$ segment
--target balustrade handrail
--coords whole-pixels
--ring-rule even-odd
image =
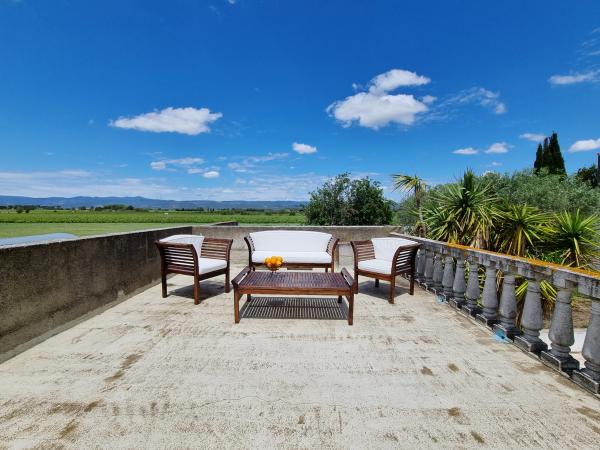
[[[477,257],[481,261],[489,258],[497,262],[504,262],[508,264],[521,265],[526,265],[532,270],[546,277],[561,278],[577,284],[580,289],[580,293],[600,299],[600,272],[585,269],[570,267],[555,263],[548,262],[532,258],[522,257],[481,249],[464,245],[429,239],[407,234],[396,232],[391,232],[390,234],[407,239],[413,240],[420,243],[425,247],[430,246],[440,251],[447,250],[455,257],[461,252]]]

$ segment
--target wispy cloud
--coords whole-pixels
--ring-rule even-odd
[[[174,159],[163,159],[156,161],[151,162],[150,165],[153,170],[165,170],[172,169],[175,167],[180,167],[187,168],[189,173],[197,173],[195,172],[189,172],[189,170],[194,168],[191,166],[196,166],[204,163],[204,159],[196,157],[184,157],[186,158]]]
[[[309,154],[316,153],[317,151],[317,147],[313,146],[307,144],[294,142],[292,145],[292,149],[296,152],[302,154]]]
[[[552,85],[567,85],[590,82],[594,82],[599,81],[600,70],[594,70],[583,73],[574,73],[567,75],[555,75],[551,76],[548,80]]]
[[[498,143],[494,143],[487,148],[484,152],[488,154],[503,154],[508,152],[509,150],[509,146],[510,145],[505,142],[496,142]]]
[[[498,142],[491,144],[488,148],[481,150],[471,147],[461,148],[453,151],[452,153],[459,155],[473,155],[477,154],[481,152],[488,154],[503,154],[508,152],[511,146],[505,142]]]
[[[475,87],[464,90],[444,101],[441,107],[444,108],[455,105],[476,104],[491,110],[496,114],[503,114],[507,112],[506,104],[500,100],[500,93],[491,91],[482,87]]]
[[[519,136],[521,139],[525,139],[534,142],[540,142],[544,140],[546,136],[547,135],[536,133],[524,133]]]
[[[239,161],[235,161],[228,163],[228,167],[236,172],[244,173],[247,172],[255,172],[255,170],[259,164],[270,161],[281,160],[286,158],[290,155],[287,153],[268,153],[270,154],[259,156],[251,156],[243,158]]]
[[[203,175],[204,178],[215,178],[219,177],[220,174],[219,171],[214,170],[210,170],[203,173]]]
[[[196,135],[209,132],[211,123],[222,117],[222,113],[211,113],[208,108],[203,108],[197,109],[192,107],[178,108],[169,107],[160,111],[156,111],[135,116],[129,117],[121,117],[109,123],[110,126],[127,129],[150,132],[170,132],[191,135]]]
[[[476,149],[471,147],[466,147],[468,148],[461,148],[453,151],[452,153],[459,155],[473,155],[479,153],[479,150]]]
[[[578,140],[569,148],[569,152],[579,152],[590,151],[600,149],[600,138],[598,139]]]

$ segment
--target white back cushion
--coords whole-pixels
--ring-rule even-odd
[[[249,234],[254,244],[255,250],[264,251],[282,251],[315,252],[321,252],[326,251],[328,243],[332,236],[327,233],[308,231],[276,230],[271,231],[263,231]]]
[[[204,236],[200,235],[188,235],[182,234],[180,235],[173,235],[166,238],[161,239],[160,242],[170,243],[191,244],[193,245],[196,251],[198,258],[200,258],[201,253],[201,249],[204,238]]]
[[[375,259],[388,261],[392,261],[395,253],[398,247],[402,246],[411,245],[417,244],[417,242],[411,240],[400,238],[373,238],[372,240],[374,248],[375,255]]]

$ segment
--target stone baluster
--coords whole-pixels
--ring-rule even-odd
[[[502,287],[502,291],[499,303],[499,322],[493,326],[493,330],[499,335],[511,339],[521,334],[521,332],[516,325],[517,307],[515,289],[515,267],[510,264],[503,264],[504,277]]]
[[[585,368],[580,371],[574,371],[572,375],[574,381],[581,386],[597,394],[600,394],[600,301],[599,296],[593,299],[591,310],[591,316],[586,333],[582,351],[582,355],[585,360]],[[600,295],[600,286],[596,289]]]
[[[426,260],[424,276],[425,284],[427,288],[431,288],[433,285],[434,261],[434,251],[430,248],[426,248]]]
[[[543,327],[543,315],[541,302],[540,285],[540,277],[536,274],[531,274],[528,269],[525,275],[528,283],[521,321],[521,327],[523,331],[523,335],[515,338],[514,342],[517,346],[526,351],[537,353],[547,349],[547,345],[539,338],[540,331]]]
[[[557,295],[553,313],[552,320],[549,332],[549,337],[551,341],[551,349],[548,351],[542,351],[540,356],[542,361],[547,365],[558,370],[568,372],[579,369],[579,362],[572,357],[570,353],[570,348],[575,342],[574,335],[571,300],[574,284],[568,281],[560,280],[562,285],[557,285]]]
[[[498,321],[497,319],[498,313],[497,280],[496,262],[486,258],[483,263],[485,267],[485,276],[482,300],[483,308],[481,313],[476,316],[477,320],[491,327]]]
[[[480,295],[478,272],[479,265],[476,256],[469,257],[469,272],[466,293],[466,297],[467,303],[462,308],[463,311],[473,316],[479,313],[482,309],[478,306],[478,302]]]
[[[434,290],[437,294],[441,294],[443,289],[442,283],[443,275],[443,257],[442,253],[437,253],[435,256],[434,266],[433,279],[433,284]]]
[[[416,269],[417,275],[416,277],[419,283],[420,283],[424,282],[424,278],[426,259],[426,251],[424,247],[420,247],[418,254],[419,256],[418,260],[416,264]]]
[[[448,300],[453,297],[454,270],[454,260],[452,256],[448,253],[445,258],[444,265],[443,276],[442,278],[443,294],[446,300]]]
[[[454,307],[460,309],[465,302],[465,293],[466,289],[465,274],[465,269],[464,265],[465,261],[463,255],[459,254],[456,259],[456,272],[455,274],[452,288],[453,292],[453,298],[450,302]]]

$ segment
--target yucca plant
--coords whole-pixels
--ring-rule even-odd
[[[499,213],[493,229],[494,232],[495,250],[511,255],[520,256],[526,256],[529,250],[533,249],[537,245],[547,236],[550,230],[548,226],[549,216],[541,212],[536,208],[526,205],[507,205],[502,212]]]
[[[550,229],[546,246],[550,250],[548,253],[549,258],[558,258],[561,264],[568,266],[583,268],[591,268],[600,259],[600,218],[595,214],[588,216],[582,215],[578,209],[575,213],[567,212],[566,211],[555,215]]]
[[[498,204],[499,199],[492,190],[491,185],[483,180],[476,177],[472,170],[467,170],[459,182],[449,185],[437,194],[437,201],[439,208],[453,220],[458,242],[462,244],[485,248],[489,242],[490,230],[494,220],[499,216]]]
[[[423,218],[427,231],[428,238],[453,243],[459,243],[458,228],[456,222],[448,209],[431,206],[432,207],[423,208]]]
[[[426,225],[423,218],[422,207],[422,200],[427,188],[425,181],[417,175],[412,176],[401,174],[392,175],[394,190],[401,190],[414,193],[416,214],[418,217],[418,221],[415,227],[415,230],[418,236],[424,237],[426,234]]]

